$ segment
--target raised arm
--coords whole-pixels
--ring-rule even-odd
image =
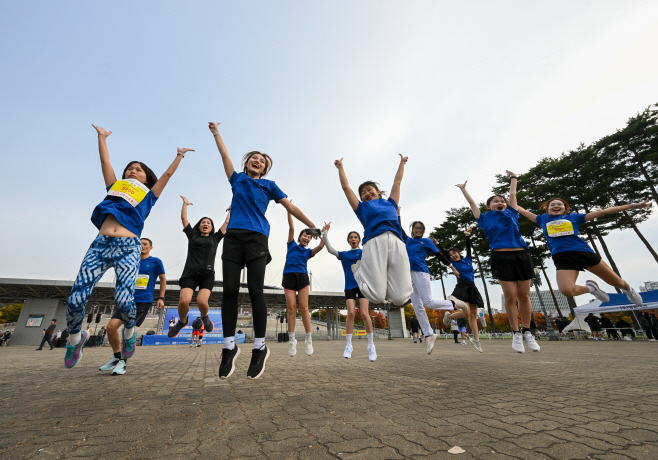
[[[209,122],[209,128],[215,139],[216,144],[221,156],[227,178],[230,179],[233,174],[235,170],[232,161],[229,156],[228,152],[218,131],[218,127],[220,123]]]
[[[184,157],[186,152],[195,150],[187,148],[178,148],[176,158],[155,184],[152,189],[153,194],[158,198],[177,169],[180,163]]]
[[[520,206],[517,203],[516,209],[520,214],[535,223],[537,223],[537,215],[533,213],[528,211],[524,208]]]
[[[288,198],[282,198],[279,202],[279,204],[283,205],[287,210],[293,216],[303,223],[309,228],[317,228],[314,223],[307,218],[304,214],[299,208],[292,204]]]
[[[405,165],[409,158],[402,155],[403,154],[399,154],[400,158],[399,166],[395,176],[393,185],[391,189],[390,195],[389,195],[392,200],[399,204],[400,193],[401,183],[404,173],[404,169]]]
[[[182,198],[183,202],[181,213],[181,218],[183,227],[186,228],[189,224],[189,222],[187,214],[187,207],[191,205],[193,205],[186,197],[180,196]]]
[[[470,206],[473,214],[476,219],[479,219],[481,214],[479,207],[477,205],[466,189],[467,180],[462,184],[455,185],[461,190],[463,194]]]
[[[402,225],[401,218],[401,207],[399,206],[398,205],[397,210],[398,220],[402,231],[403,239],[404,240],[406,240],[407,236],[407,235]]]
[[[220,228],[222,234],[226,234],[227,227],[229,223],[230,219],[230,212],[231,208],[229,207],[227,210],[227,216],[224,222]]]
[[[598,211],[587,213],[584,218],[586,222],[605,215],[613,213],[620,212],[632,209],[641,209],[649,207],[653,204],[648,199],[644,201],[639,203],[633,203],[625,205],[611,207]]]
[[[353,210],[357,209],[359,204],[359,200],[349,185],[343,166],[343,158],[339,159],[341,160],[336,160],[334,164],[337,168],[339,172],[339,177],[342,188],[344,192],[349,203]]]
[[[321,236],[319,245],[315,247],[312,251],[311,256],[312,257],[314,256],[324,248],[325,244],[325,243]],[[328,225],[326,222],[322,229],[323,234],[324,233],[328,230],[330,223]]]
[[[517,199],[516,196],[517,182],[518,182],[516,174],[508,170],[506,172],[510,178],[510,206],[518,211]]]
[[[430,237],[431,239],[437,247],[442,255],[449,261],[450,260],[450,256],[448,251],[445,250],[439,242],[439,241],[434,238],[435,237]],[[446,265],[450,265],[450,262],[446,264]]]
[[[472,227],[470,227],[463,233],[465,234],[466,244],[466,251],[467,257],[472,258],[471,247],[470,236],[472,231]]]
[[[289,243],[294,240],[294,223],[292,215],[289,210],[287,213],[287,217],[289,228],[289,230],[287,242]]]
[[[98,127],[92,124],[92,125],[96,130],[98,134],[98,142],[101,165],[102,172],[106,187],[111,186],[117,179],[114,170],[110,162],[109,153],[107,146],[106,140],[109,135],[112,134],[112,131],[105,131],[102,127]]]
[[[328,238],[328,232],[330,227],[330,223],[326,224],[323,230],[322,236],[322,240],[323,240],[326,246],[328,252],[338,258],[339,256],[338,252],[332,247]]]

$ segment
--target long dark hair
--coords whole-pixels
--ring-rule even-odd
[[[379,189],[379,185],[377,182],[371,181],[366,181],[359,185],[358,190],[359,198],[361,197],[361,193],[363,189],[367,186],[371,186],[375,188],[379,193],[379,197],[381,200],[383,196],[387,193],[386,191],[382,191]]]
[[[139,161],[131,161],[124,169],[122,176],[122,179],[125,179],[126,172],[129,167],[137,162],[139,164],[146,174],[147,179],[145,184],[147,188],[151,189],[155,185],[158,180],[158,178],[154,172],[145,164]]]
[[[201,222],[205,219],[208,219],[211,223],[211,230],[209,234],[209,235],[213,235],[215,233],[215,229],[213,220],[209,217],[202,217],[196,224],[193,228],[194,233],[198,236],[201,234],[200,227]]]
[[[261,156],[265,159],[265,167],[263,172],[259,178],[263,178],[268,174],[271,169],[273,165],[273,161],[269,155],[258,151],[252,151],[247,153],[243,156],[242,163],[243,172],[247,174],[247,163],[252,156],[257,154]]]

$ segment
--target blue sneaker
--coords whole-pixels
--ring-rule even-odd
[[[69,343],[65,346],[66,350],[65,359],[65,368],[71,368],[75,366],[81,358],[83,349],[89,337],[88,331],[81,331],[81,337],[80,342],[74,346]]]
[[[121,352],[124,359],[128,359],[132,357],[135,351],[136,343],[136,331],[133,331],[133,335],[130,339],[126,340],[122,332],[122,337]]]
[[[116,366],[115,366],[111,375],[121,375],[125,374],[126,370],[127,364],[125,360],[118,360],[118,362]]]
[[[118,363],[119,359],[113,356],[108,362],[108,363],[104,365],[99,368],[99,371],[110,371],[114,369]]]

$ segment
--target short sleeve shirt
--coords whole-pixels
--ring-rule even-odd
[[[471,258],[467,256],[456,262],[451,260],[452,264],[460,275],[460,279],[464,279],[471,282],[474,282],[474,271]]]
[[[426,261],[427,253],[435,254],[439,253],[439,251],[435,244],[428,238],[413,238],[406,236],[404,240],[410,263],[411,272],[412,271],[429,273]]]
[[[227,229],[240,229],[254,231],[269,237],[270,226],[265,216],[269,201],[273,200],[277,202],[288,196],[276,185],[276,182],[264,179],[252,179],[245,172],[234,172],[229,181],[232,187],[233,195],[231,203],[231,213],[229,223]]]
[[[585,214],[573,213],[568,215],[552,216],[545,214],[537,215],[537,223],[542,229],[552,254],[568,251],[594,252],[590,247],[583,239],[579,237],[579,225],[585,223]]]
[[[400,240],[403,240],[402,231],[397,214],[397,203],[389,197],[388,199],[375,199],[365,202],[360,202],[355,212],[358,218],[364,227],[364,238],[362,244],[365,245],[368,240],[381,234],[390,231],[396,235]]]
[[[188,239],[188,248],[186,261],[181,278],[192,276],[200,272],[209,271],[215,272],[215,262],[218,245],[224,235],[221,230],[217,230],[214,234],[207,236],[203,236],[193,230],[189,223],[183,230]]]
[[[292,240],[287,245],[287,252],[283,275],[290,273],[308,273],[307,268],[307,263],[311,257],[312,249],[299,245],[296,241]]]
[[[100,230],[101,226],[108,215],[113,215],[121,225],[138,237],[140,237],[144,226],[144,222],[158,198],[153,193],[142,184],[132,179],[127,180],[119,180],[106,188],[108,194],[105,198],[94,210],[91,217],[92,223]],[[141,195],[148,190],[143,196]],[[135,195],[134,199],[131,195]]]
[[[491,250],[509,248],[523,248],[528,249],[528,245],[520,234],[518,220],[519,222],[519,213],[513,207],[508,207],[503,211],[490,211],[483,213],[476,220],[488,239]]]
[[[161,275],[166,273],[162,261],[158,258],[150,256],[150,257],[140,260],[139,270],[137,278],[135,282],[134,301],[137,302],[153,303],[154,297],[154,291],[157,278]]]
[[[352,265],[356,264],[362,257],[362,249],[355,249],[348,251],[338,251],[338,258],[341,262],[343,268],[345,281],[345,290],[353,289],[358,287],[358,284],[355,279],[352,270]]]

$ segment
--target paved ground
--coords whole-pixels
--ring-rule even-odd
[[[367,361],[365,340],[355,341],[354,359],[342,359],[343,341],[315,342],[315,355],[287,357],[287,344],[270,343],[272,354],[263,379],[248,382],[246,372],[251,344],[245,345],[234,375],[228,382],[216,378],[221,345],[192,349],[186,346],[139,347],[124,376],[111,376],[96,369],[110,358],[108,348],[87,349],[81,362],[69,372],[63,368],[63,350],[35,352],[33,348],[13,346],[0,348],[0,458],[125,458],[236,459],[240,458],[305,459],[341,458],[346,459],[424,458],[435,459],[658,459],[658,402],[656,342],[541,342],[541,353],[515,354],[507,341],[484,341],[485,354],[478,354],[473,347],[440,340],[432,356],[425,355],[424,346],[400,339],[392,341],[377,340],[379,359],[374,364]],[[466,451],[458,455],[447,452],[456,445]]]

